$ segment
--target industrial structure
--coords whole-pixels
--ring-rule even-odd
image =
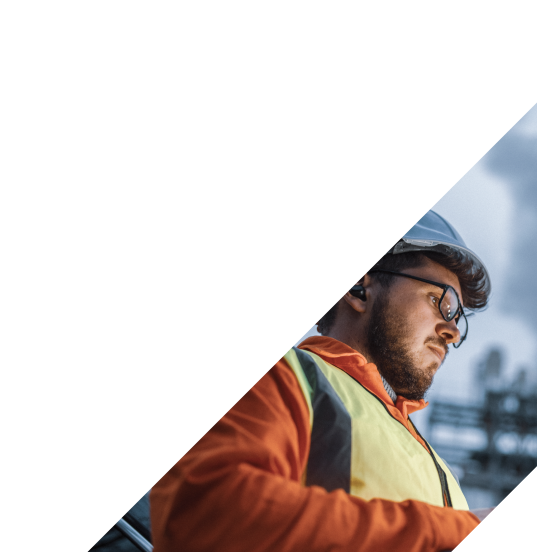
[[[513,381],[509,382],[504,375],[502,354],[499,349],[492,349],[476,371],[478,395],[473,405],[459,404],[453,401],[439,400],[432,403],[428,426],[429,441],[441,457],[445,459],[457,474],[465,494],[471,489],[480,489],[490,494],[490,506],[496,505],[520,483],[537,465],[537,389],[529,385],[527,379],[527,370],[521,369]]]

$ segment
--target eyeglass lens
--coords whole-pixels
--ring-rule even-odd
[[[440,304],[440,309],[444,317],[447,321],[451,321],[454,317],[456,319],[456,323],[462,339],[466,336],[468,327],[466,317],[460,315],[460,304],[456,293],[450,286],[446,291],[446,292]]]
[[[448,287],[441,302],[440,307],[442,313],[446,321],[451,321],[459,312],[460,307],[457,295],[454,290],[450,287]]]

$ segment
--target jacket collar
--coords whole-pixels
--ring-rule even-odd
[[[355,379],[384,403],[392,415],[408,427],[408,415],[416,411],[421,410],[429,404],[422,399],[417,401],[410,400],[398,395],[395,403],[390,397],[384,386],[379,372],[375,364],[367,362],[366,358],[360,353],[347,345],[335,339],[324,336],[314,336],[306,339],[298,347],[316,354],[328,363],[333,365],[342,370]]]

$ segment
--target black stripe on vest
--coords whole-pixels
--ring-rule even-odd
[[[352,439],[351,418],[345,406],[325,376],[312,357],[300,349],[293,348],[312,389],[313,423],[311,437],[311,446],[307,466],[306,485],[318,485],[329,491],[340,489],[350,492],[351,465],[351,445]]]

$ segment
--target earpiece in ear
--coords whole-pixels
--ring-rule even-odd
[[[349,292],[352,295],[364,301],[366,301],[366,295],[364,287],[361,285],[354,285]]]

